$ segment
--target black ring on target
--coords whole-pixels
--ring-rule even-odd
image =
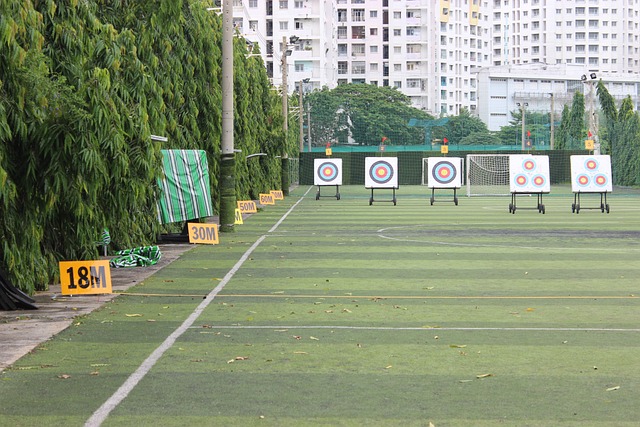
[[[375,183],[380,184],[384,184],[388,182],[392,179],[394,174],[394,170],[392,166],[389,162],[385,161],[377,161],[370,166],[369,172],[369,176]]]
[[[451,182],[455,179],[457,174],[457,170],[455,166],[451,162],[447,161],[441,161],[434,166],[432,170],[432,176],[437,183],[443,184],[447,184]],[[444,176],[440,174],[443,172],[448,172],[448,175]]]
[[[320,164],[317,170],[317,174],[321,181],[329,182],[335,180],[338,175],[338,168],[334,163],[330,162],[325,162]],[[324,171],[329,171],[331,174],[326,175]]]

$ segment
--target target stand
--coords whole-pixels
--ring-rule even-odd
[[[527,207],[525,208],[521,207],[517,209],[538,210],[539,213],[545,214],[545,206],[542,201],[542,195],[545,194],[541,192],[537,193],[527,193],[511,192],[511,202],[509,205],[509,213],[515,214],[517,208],[516,203],[516,199],[518,194],[528,195],[530,196],[534,194],[537,196],[537,207]]]
[[[431,195],[430,200],[430,205],[433,205],[435,201],[449,202],[453,202],[457,207],[458,203],[457,190],[459,188],[453,188],[453,199],[445,199],[439,198],[441,199],[436,199],[435,194],[436,187],[432,187]],[[449,189],[451,188],[447,188],[445,189]]]
[[[515,214],[516,210],[518,209],[516,201],[519,194],[532,196],[536,194],[537,203],[535,208],[518,208],[521,209],[532,209],[537,210],[540,214],[545,214],[545,206],[542,199],[544,193],[550,193],[549,157],[545,155],[539,155],[535,156],[526,154],[524,155],[510,155],[509,160],[510,191],[511,195],[511,202],[509,205],[509,213]]]
[[[599,210],[603,213],[610,213],[610,207],[607,201],[607,192],[601,192],[597,193],[593,192],[587,194],[600,194],[600,205],[596,207],[585,207],[581,206],[580,201],[580,195],[584,193],[581,192],[574,192],[574,201],[572,205],[572,213],[579,214],[580,210],[585,210],[583,209],[592,210]]]
[[[572,213],[578,214],[581,210],[586,209],[599,210],[603,213],[610,213],[610,208],[607,199],[607,194],[613,190],[611,170],[611,163],[610,156],[606,155],[574,155],[570,157],[571,164],[572,186],[572,191],[574,194],[574,200],[572,206]],[[600,194],[600,202],[599,206],[589,207],[583,207],[580,202],[581,194]]]
[[[370,207],[372,205],[374,201],[379,202],[392,202],[395,206],[397,202],[396,195],[396,191],[397,187],[393,187],[391,188],[392,192],[392,199],[380,200],[378,200],[374,199],[374,189],[389,189],[389,187],[379,187],[377,188],[371,187],[371,195],[369,199],[369,203]]]
[[[318,200],[322,197],[327,197],[331,198],[335,197],[337,201],[341,199],[340,198],[339,185],[335,185],[335,187],[336,191],[334,195],[321,195],[321,188],[324,187],[331,187],[328,185],[317,185],[317,190],[315,199]]]

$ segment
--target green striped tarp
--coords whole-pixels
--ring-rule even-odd
[[[205,151],[201,150],[161,150],[163,157],[163,164],[164,178],[159,180],[159,184],[161,192],[158,203],[159,219],[162,224],[178,222],[211,216],[213,215],[208,167],[208,163]]]

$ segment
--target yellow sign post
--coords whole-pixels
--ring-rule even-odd
[[[268,194],[262,193],[260,194],[259,195],[259,201],[261,205],[273,205],[275,204],[275,200],[273,194],[269,193]]]
[[[99,294],[108,294],[112,293],[112,289],[109,260],[89,260],[87,261],[63,261],[59,262],[60,273],[61,293],[65,295],[84,294],[84,295]]]
[[[243,201],[237,201],[237,205],[242,214],[257,213],[257,207],[255,201],[251,200],[247,200]]]
[[[189,223],[187,224],[189,235],[189,242],[193,244],[219,244],[218,229],[218,224],[212,223]]]

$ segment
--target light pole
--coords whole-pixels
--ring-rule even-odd
[[[517,103],[517,106],[520,107],[522,118],[522,126],[521,133],[522,131],[521,142],[521,148],[524,152],[525,148],[525,127],[526,129],[525,120],[525,107],[528,106],[528,103],[524,102],[520,103]]]
[[[223,22],[222,47],[222,123],[220,176],[218,181],[220,196],[220,214],[219,219],[220,231],[234,231],[236,198],[235,193],[235,165],[234,142],[234,107],[233,103],[234,93],[233,68],[233,4],[230,0],[222,2]]]
[[[550,145],[550,149],[552,150],[554,149],[555,141],[555,130],[554,119],[555,121],[554,114],[554,94],[550,92]]]
[[[599,126],[595,109],[595,90],[594,86],[597,80],[597,74],[593,72],[588,75],[582,75],[581,79],[583,83],[588,85],[588,94],[587,98],[588,102],[588,131],[593,133],[594,146],[594,154],[600,154],[600,148],[598,140],[598,128]]]
[[[281,49],[282,53],[281,63],[282,69],[282,106],[283,120],[284,144],[281,162],[281,184],[283,195],[288,196],[289,194],[289,162],[287,150],[288,136],[288,72],[287,57],[293,52],[288,47],[286,36],[283,36]],[[290,44],[296,43],[300,38],[296,36],[290,36]]]
[[[305,78],[299,82],[299,148],[302,153],[304,149],[304,110],[303,105],[304,87],[304,83],[308,83],[310,80],[309,78]]]

